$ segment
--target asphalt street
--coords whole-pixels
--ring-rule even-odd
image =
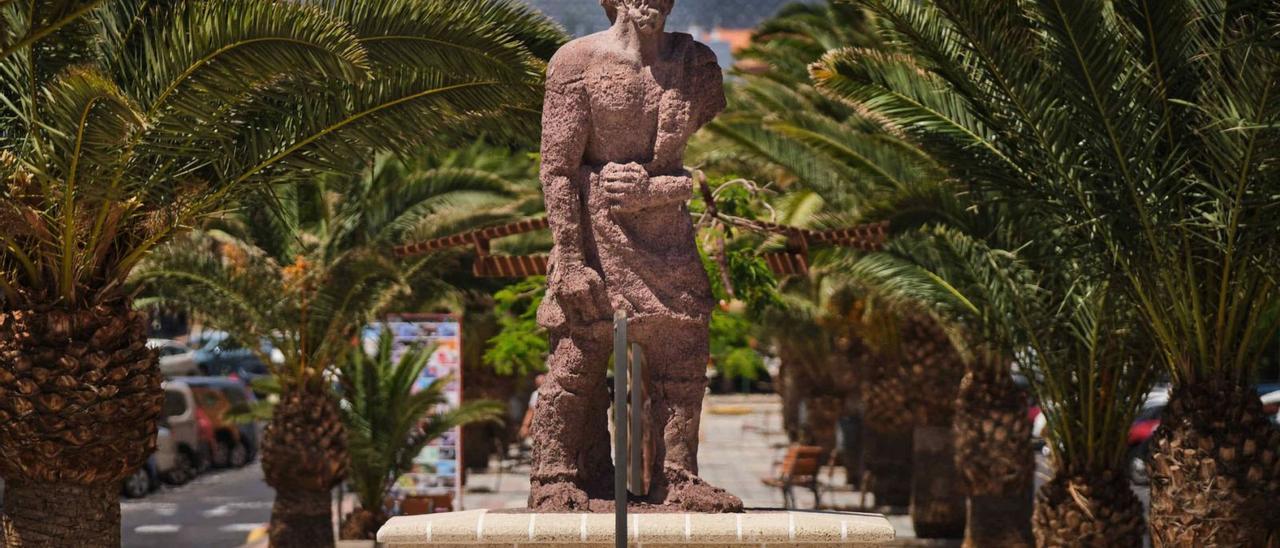
[[[249,532],[269,521],[274,491],[265,484],[260,466],[256,462],[241,469],[212,471],[183,486],[164,486],[142,499],[122,499],[122,543],[125,548],[229,548],[243,545]]]

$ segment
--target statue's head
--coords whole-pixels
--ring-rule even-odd
[[[641,32],[646,33],[662,32],[665,26],[666,19],[673,9],[675,0],[600,0],[611,22],[615,23],[619,21],[632,25]]]

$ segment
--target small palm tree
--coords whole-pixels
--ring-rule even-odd
[[[414,458],[430,443],[451,429],[473,423],[502,420],[504,405],[491,401],[467,402],[457,407],[442,410],[448,403],[443,390],[450,382],[449,378],[438,379],[419,391],[415,386],[430,358],[433,349],[428,347],[406,349],[399,360],[395,360],[394,336],[390,330],[383,330],[379,337],[377,351],[371,355],[360,348],[353,349],[337,369],[340,381],[341,415],[347,431],[350,454],[350,479],[360,506],[342,525],[342,538],[347,539],[372,539],[387,517],[384,510],[386,497],[395,479],[412,468]]]
[[[486,210],[486,206],[506,204],[507,191],[502,180],[485,173],[447,169],[425,171],[401,178],[377,178],[395,160],[381,157],[368,177],[328,179],[281,188],[271,198],[272,207],[250,203],[238,215],[223,219],[154,252],[133,276],[145,291],[146,301],[182,305],[256,349],[255,341],[267,341],[284,356],[283,364],[270,366],[281,394],[263,438],[262,459],[267,482],[278,491],[270,528],[273,544],[331,542],[332,528],[318,526],[330,521],[329,491],[347,475],[347,443],[338,410],[324,373],[345,358],[358,331],[396,297],[407,294],[410,282],[429,263],[424,259],[404,263],[391,256],[392,247],[419,227],[458,208]]]

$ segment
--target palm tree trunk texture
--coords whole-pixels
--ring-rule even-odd
[[[156,425],[164,401],[154,352],[146,348],[146,317],[121,304],[105,305],[70,311],[50,307],[34,310],[12,310],[0,314],[0,475],[6,479],[4,533],[6,546],[118,546],[120,542],[118,495],[120,482],[143,464],[155,447]]]
[[[334,538],[330,499],[331,490],[346,477],[348,458],[346,438],[335,400],[322,388],[315,386],[292,386],[286,388],[264,433],[262,449],[262,464],[265,480],[276,492],[269,531],[271,546],[278,548],[332,546]]]
[[[864,463],[872,478],[871,490],[877,506],[904,508],[910,505],[912,490],[912,430],[878,430],[874,424],[864,429]]]
[[[1008,547],[1033,546],[1033,539],[1030,528],[1033,490],[1034,455],[1030,441],[1030,426],[1025,398],[1013,383],[1007,369],[982,364],[967,372],[959,390],[953,427],[956,441],[956,465],[964,479],[969,499],[964,547]]]
[[[377,531],[389,519],[381,510],[371,511],[361,508],[356,510],[346,517],[340,529],[340,539],[345,540],[375,540]]]
[[[911,409],[911,387],[907,381],[907,372],[900,359],[879,354],[867,364],[865,377],[861,386],[864,405],[864,463],[872,478],[872,489],[877,506],[906,507],[910,504],[912,486],[912,446],[914,419]]]
[[[1037,546],[1072,546],[1106,548],[1142,547],[1145,524],[1143,516],[1145,511],[1141,502],[1130,488],[1128,475],[1121,471],[1106,471],[1083,474],[1058,473],[1038,490],[1033,516],[1033,529]]]
[[[1257,396],[1252,389],[1227,382],[1204,381],[1175,387],[1152,443],[1150,528],[1154,547],[1191,546],[1280,546],[1280,430],[1269,424]]]
[[[904,388],[911,396],[908,406],[914,416],[914,456],[913,460],[911,516],[917,536],[927,538],[960,538],[965,533],[966,507],[964,482],[955,465],[955,445],[952,427],[954,420],[957,388],[965,373],[965,364],[951,341],[935,320],[924,314],[914,314],[904,317],[899,329],[902,345]]]
[[[800,410],[804,400],[803,384],[800,380],[798,368],[787,360],[784,353],[778,377],[775,382],[775,388],[782,400],[782,412],[783,428],[790,442],[794,443],[799,442],[802,432],[800,421]]]
[[[832,453],[835,446],[836,436],[836,429],[840,415],[844,407],[843,398],[827,395],[813,395],[805,401],[805,433],[807,438],[804,443],[822,447],[824,458]]]
[[[844,415],[839,422],[843,440],[841,449],[842,463],[846,471],[846,484],[852,486],[858,486],[865,470],[862,442],[864,426],[864,421],[860,396],[856,392],[846,398]]]
[[[309,548],[335,546],[331,508],[332,504],[331,492],[327,490],[284,489],[277,491],[273,505],[268,534],[272,548]]]
[[[121,545],[119,491],[119,483],[114,483],[89,486],[38,483],[16,480],[5,483],[4,512],[0,517],[0,531],[6,548],[31,547],[117,547]]]
[[[963,481],[955,467],[953,434],[950,426],[919,426],[914,429],[912,487],[910,513],[917,538],[960,538],[965,534],[966,502],[961,487]]]

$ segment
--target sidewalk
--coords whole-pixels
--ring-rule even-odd
[[[710,396],[704,406],[699,460],[701,476],[709,482],[721,487],[742,498],[747,508],[782,508],[783,500],[780,491],[761,482],[761,478],[771,474],[774,461],[782,459],[788,441],[782,431],[780,399],[775,395]],[[525,508],[528,495],[528,466],[518,466],[499,473],[495,465],[491,472],[470,474],[463,502],[463,509],[488,509]],[[895,545],[927,546],[958,546],[959,542],[916,541],[909,517],[904,515],[886,516],[894,527],[899,540]],[[847,491],[823,494],[824,507],[857,508],[863,498],[860,493]],[[797,506],[801,509],[812,509],[814,500],[810,493],[802,489],[796,489]],[[844,470],[838,467],[828,481],[836,485],[844,484]]]

